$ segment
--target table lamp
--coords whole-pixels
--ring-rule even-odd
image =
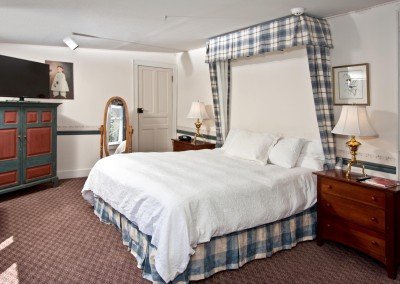
[[[202,120],[204,119],[208,119],[210,118],[207,113],[205,107],[204,103],[200,102],[196,101],[198,102],[192,102],[192,104],[189,113],[186,118],[189,118],[196,119],[195,125],[196,129],[195,135],[193,143],[195,143],[198,137],[202,136],[200,133],[200,129],[202,125]]]
[[[364,166],[362,162],[356,160],[356,158],[358,147],[362,144],[356,140],[354,136],[363,137],[376,137],[377,135],[370,123],[365,106],[347,105],[342,107],[342,110],[338,122],[332,131],[335,134],[346,135],[350,136],[350,140],[347,141],[346,144],[349,148],[351,155],[351,159],[348,164],[346,175],[346,178],[350,178],[351,168],[353,165],[360,164],[362,167],[362,172],[365,177],[366,175]]]

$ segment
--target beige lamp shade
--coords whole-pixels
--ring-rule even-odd
[[[206,111],[204,103],[200,102],[193,102],[190,109],[189,114],[188,112],[187,118],[198,119],[210,119]]]
[[[354,136],[363,137],[367,137],[377,136],[377,134],[370,124],[367,112],[365,106],[358,106],[350,105],[348,106],[343,106],[338,122],[332,131],[332,133],[336,134]]]

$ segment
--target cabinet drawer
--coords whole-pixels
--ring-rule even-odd
[[[185,142],[174,140],[173,141],[173,150],[174,152],[183,151],[196,150],[209,149],[213,149],[215,148],[215,144],[207,143],[199,143],[193,144],[189,142]]]
[[[350,199],[370,205],[382,208],[385,208],[385,193],[381,192],[381,191],[370,188],[366,188],[361,186],[354,185],[347,183],[328,179],[322,178],[321,183],[321,187],[320,189],[322,193],[327,193]]]
[[[182,151],[194,150],[196,149],[194,145],[192,146],[191,144],[187,143],[173,143],[173,151],[177,152]]]
[[[381,232],[385,232],[385,210],[363,204],[352,200],[338,197],[334,195],[322,193],[320,202],[322,202],[322,208],[323,212],[362,226],[371,229]]]
[[[379,234],[366,230],[357,227],[345,222],[337,222],[332,219],[327,218],[320,224],[322,227],[322,232],[323,238],[339,242],[357,249],[371,256],[376,258],[382,262],[386,264],[385,251],[385,240],[379,236]]]

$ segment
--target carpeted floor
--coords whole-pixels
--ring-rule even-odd
[[[59,188],[50,188],[42,186],[0,197],[0,283],[150,283],[141,278],[141,271],[137,268],[135,259],[122,244],[120,233],[113,226],[102,224],[93,213],[92,209],[82,198],[80,192],[85,179],[62,180]],[[394,283],[386,277],[386,271],[382,265],[370,258],[345,247],[330,242],[319,248],[314,241],[300,244],[294,249],[277,253],[272,258],[254,261],[237,270],[218,273],[207,280],[197,282],[201,283]]]

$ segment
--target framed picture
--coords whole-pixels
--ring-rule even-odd
[[[45,63],[49,65],[50,73],[50,98],[55,99],[74,99],[73,71],[73,63],[46,60]]]
[[[334,105],[370,105],[369,86],[369,63],[364,64],[350,65],[333,67],[333,83]]]

